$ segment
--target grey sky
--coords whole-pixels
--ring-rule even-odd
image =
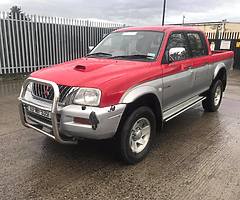
[[[0,11],[7,11],[13,5],[17,5],[21,7],[24,12],[31,14],[35,14],[51,16],[58,16],[80,18],[95,18],[125,23],[131,25],[157,25],[161,23],[162,9],[163,0],[0,0]],[[201,0],[167,0],[166,23],[181,23],[183,14],[186,16],[185,21],[188,22],[215,21],[219,21],[225,19],[229,21],[240,21],[240,0],[207,0],[209,1]]]

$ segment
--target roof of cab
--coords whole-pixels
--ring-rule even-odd
[[[195,27],[187,26],[145,26],[141,27],[128,27],[119,29],[114,32],[132,31],[157,31],[164,32],[181,31],[185,31],[183,30],[190,31],[200,31],[200,29]]]

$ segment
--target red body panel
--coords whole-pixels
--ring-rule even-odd
[[[72,61],[63,63],[52,67],[43,69],[38,71],[31,74],[32,77],[48,80],[55,82],[58,84],[72,86],[94,88],[99,88],[102,92],[101,107],[117,104],[119,100],[125,91],[129,88],[142,82],[152,79],[154,75],[151,71],[153,63],[149,62],[137,62],[118,60],[106,59],[86,58],[82,58]],[[85,66],[85,70],[78,70],[74,68],[79,65]],[[159,68],[160,71],[160,65]]]
[[[233,52],[211,52],[207,41],[209,52],[208,56],[181,61],[174,64],[165,65],[161,65],[161,61],[163,56],[165,47],[169,36],[173,31],[186,30],[200,31],[198,29],[186,27],[171,27],[168,26],[164,27],[139,27],[125,28],[116,31],[146,30],[159,31],[165,32],[165,36],[163,40],[161,49],[157,59],[153,62],[130,61],[99,58],[83,58],[59,64],[49,68],[42,69],[31,74],[32,77],[53,81],[58,84],[71,86],[84,87],[97,88],[101,90],[102,94],[100,105],[102,107],[113,105],[118,103],[123,94],[130,88],[147,81],[152,80],[180,72],[190,65],[197,67],[202,64],[216,62],[233,57]],[[80,69],[75,67],[80,65]],[[195,64],[192,63],[195,59]]]

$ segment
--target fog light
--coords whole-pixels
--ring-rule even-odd
[[[89,119],[77,117],[74,117],[73,119],[74,123],[83,124],[87,125],[91,125],[91,123]]]

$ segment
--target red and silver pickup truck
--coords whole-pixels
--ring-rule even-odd
[[[133,164],[143,159],[149,151],[155,135],[164,123],[202,101],[204,110],[212,112],[217,111],[221,103],[223,93],[226,87],[228,70],[233,66],[233,51],[211,51],[204,33],[197,29],[189,27],[161,26],[155,27],[136,27],[124,28],[113,32],[106,37],[85,57],[70,61],[37,71],[31,74],[29,78],[24,82],[19,99],[19,104],[21,120],[24,125],[46,135],[60,143],[67,144],[75,144],[80,139],[99,139],[115,138],[118,143],[121,157],[128,163]]]

